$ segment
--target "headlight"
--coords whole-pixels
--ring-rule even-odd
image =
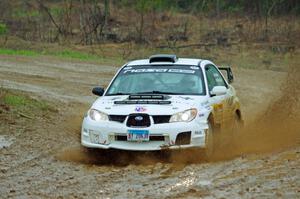
[[[108,115],[104,113],[94,109],[91,109],[89,112],[89,117],[93,120],[98,122],[99,121],[108,121]]]
[[[171,117],[169,122],[189,122],[193,120],[197,115],[197,109],[193,108],[194,109],[191,109],[181,112],[175,114],[171,116]]]

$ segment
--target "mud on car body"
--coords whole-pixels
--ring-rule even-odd
[[[236,122],[242,122],[240,106],[235,90],[230,84],[233,79],[232,73],[229,67],[219,68],[228,73],[226,79],[216,65],[210,61],[198,59],[178,58],[174,55],[153,55],[149,59],[137,60],[125,64],[117,73],[106,90],[99,87],[93,88],[93,93],[100,96],[94,103],[85,116],[82,124],[81,141],[82,145],[88,148],[116,149],[140,151],[148,151],[159,150],[167,148],[171,149],[196,147],[205,148],[206,154],[211,154],[215,145],[214,136],[216,129],[229,128]]]

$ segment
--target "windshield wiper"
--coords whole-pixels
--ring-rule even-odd
[[[135,94],[164,94],[177,95],[184,94],[182,93],[176,93],[172,92],[158,91],[151,91],[147,92],[139,92]]]
[[[108,96],[121,95],[130,95],[132,93],[128,93],[118,92],[116,93],[108,94]]]

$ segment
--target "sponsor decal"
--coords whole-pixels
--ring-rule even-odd
[[[199,113],[199,117],[204,117],[205,115],[203,113]]]
[[[151,68],[146,68],[142,69],[129,69],[123,70],[123,74],[132,73],[177,73],[194,74],[195,72],[195,70],[183,69],[167,69]]]
[[[194,70],[190,70],[180,69],[169,69],[168,72],[179,73],[186,73],[193,74],[196,72]]]
[[[144,112],[148,110],[146,108],[141,106],[137,106],[135,109],[136,112]]]
[[[214,110],[222,110],[223,108],[223,104],[214,104],[213,106]]]

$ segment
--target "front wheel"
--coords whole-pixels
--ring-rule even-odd
[[[210,121],[208,123],[208,128],[205,133],[206,134],[205,137],[205,144],[204,155],[206,159],[207,159],[211,158],[214,153],[215,149],[215,139],[214,130],[212,125]]]

